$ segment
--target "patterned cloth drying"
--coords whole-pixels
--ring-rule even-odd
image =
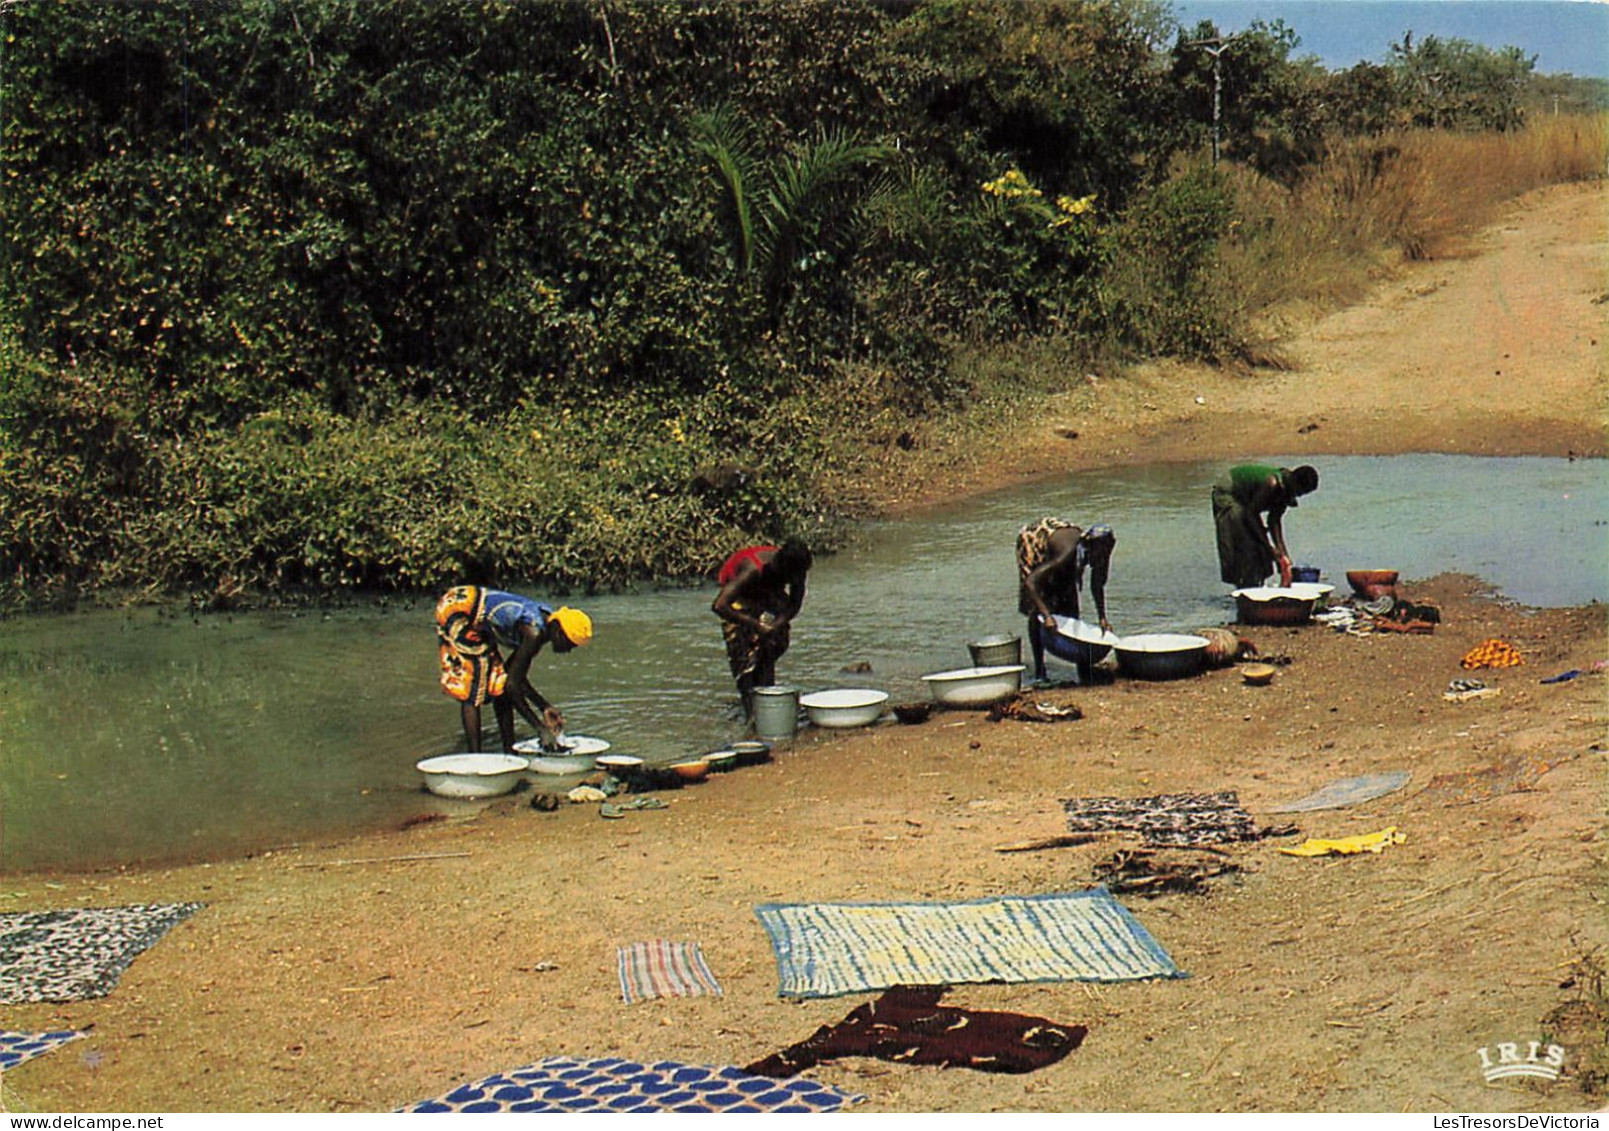
[[[772,942],[779,968],[779,996],[802,998],[828,997],[901,985],[1044,982],[1077,980],[1107,982],[1156,977],[1184,977],[1169,956],[1137,920],[1102,887],[1081,892],[984,899],[963,903],[845,904],[766,904],[754,909]]]
[[[1524,664],[1524,659],[1519,650],[1511,644],[1496,638],[1491,638],[1480,643],[1461,659],[1460,666],[1467,670],[1486,668],[1503,668]]]
[[[1138,832],[1150,844],[1181,846],[1216,844],[1259,839],[1260,833],[1252,816],[1240,804],[1234,790],[1210,794],[1174,794],[1135,798],[1098,797],[1063,800],[1070,832]]]
[[[948,987],[892,987],[873,1002],[858,1007],[838,1023],[818,1029],[811,1037],[746,1067],[745,1072],[778,1078],[795,1076],[823,1062],[847,1056],[866,1056],[897,1063],[971,1068],[988,1072],[1020,1074],[1055,1063],[1080,1046],[1088,1031],[1084,1025],[1060,1025],[1045,1018],[1007,1012],[969,1010],[939,1004]]]
[[[678,943],[660,939],[617,948],[617,962],[624,1003],[629,1004],[650,998],[673,996],[723,996],[723,991],[707,964],[697,943]]]
[[[171,928],[205,906],[202,902],[159,905],[140,905],[102,909],[89,908],[41,912],[0,914],[0,1003],[41,1002],[67,1002],[104,997],[115,988],[122,974],[137,956],[160,940]]]
[[[700,1112],[798,1113],[835,1111],[865,1098],[809,1080],[778,1080],[751,1075],[737,1068],[693,1066],[667,1061],[646,1065],[617,1058],[587,1060],[553,1056],[523,1068],[459,1086],[442,1096],[400,1109],[406,1112],[584,1112],[607,1113]]]
[[[84,1036],[82,1032],[67,1030],[43,1032],[22,1032],[0,1031],[0,1071],[6,1071],[71,1041]]]

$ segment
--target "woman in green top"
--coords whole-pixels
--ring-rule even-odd
[[[1282,587],[1291,582],[1291,561],[1282,530],[1282,518],[1286,509],[1296,507],[1298,497],[1314,491],[1318,485],[1318,472],[1307,464],[1291,470],[1261,463],[1236,466],[1212,488],[1212,500],[1222,581],[1240,588],[1261,586],[1277,566]]]

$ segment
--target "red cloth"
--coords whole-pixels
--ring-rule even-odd
[[[733,553],[720,568],[717,577],[718,584],[725,586],[735,575],[744,563],[751,562],[758,568],[764,568],[759,555],[776,551],[779,547],[771,546],[752,546]]]

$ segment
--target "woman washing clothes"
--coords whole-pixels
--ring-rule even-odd
[[[1101,629],[1111,632],[1105,605],[1105,588],[1116,537],[1110,525],[1095,525],[1086,530],[1061,518],[1047,517],[1018,531],[1016,552],[1019,575],[1019,612],[1025,614],[1036,679],[1045,681],[1044,633],[1058,633],[1056,615],[1080,618],[1080,592],[1087,567]],[[1087,684],[1091,677],[1090,665],[1079,664],[1080,681]]]
[[[539,734],[545,747],[553,744],[564,727],[563,715],[529,682],[529,668],[537,653],[549,643],[559,655],[587,643],[594,633],[591,619],[582,611],[567,607],[555,608],[521,595],[475,586],[457,586],[444,593],[435,609],[443,692],[461,703],[461,718],[468,752],[481,751],[481,705],[492,702],[504,752],[513,754],[515,742],[514,715],[517,711]],[[506,665],[499,647],[510,652]]]
[[[720,587],[711,608],[720,619],[730,667],[743,702],[745,717],[753,721],[754,688],[776,684],[776,663],[789,648],[791,623],[800,611],[805,595],[807,574],[814,560],[810,550],[797,541],[790,541],[781,546],[752,546],[733,553],[723,564],[716,577]]]
[[[1298,498],[1318,488],[1318,472],[1307,464],[1291,470],[1267,464],[1247,464],[1234,467],[1211,489],[1221,580],[1238,588],[1260,587],[1277,568],[1281,586],[1290,586],[1292,565],[1282,529],[1282,519],[1286,509],[1296,507]]]

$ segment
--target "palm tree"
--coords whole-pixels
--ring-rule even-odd
[[[863,189],[859,172],[889,155],[888,147],[855,141],[841,130],[825,131],[814,141],[796,145],[768,160],[759,156],[748,127],[727,107],[695,115],[691,123],[695,147],[709,159],[726,198],[726,209],[741,286],[752,287],[761,300],[767,325],[776,325],[806,271],[830,258],[850,236],[853,207]]]

